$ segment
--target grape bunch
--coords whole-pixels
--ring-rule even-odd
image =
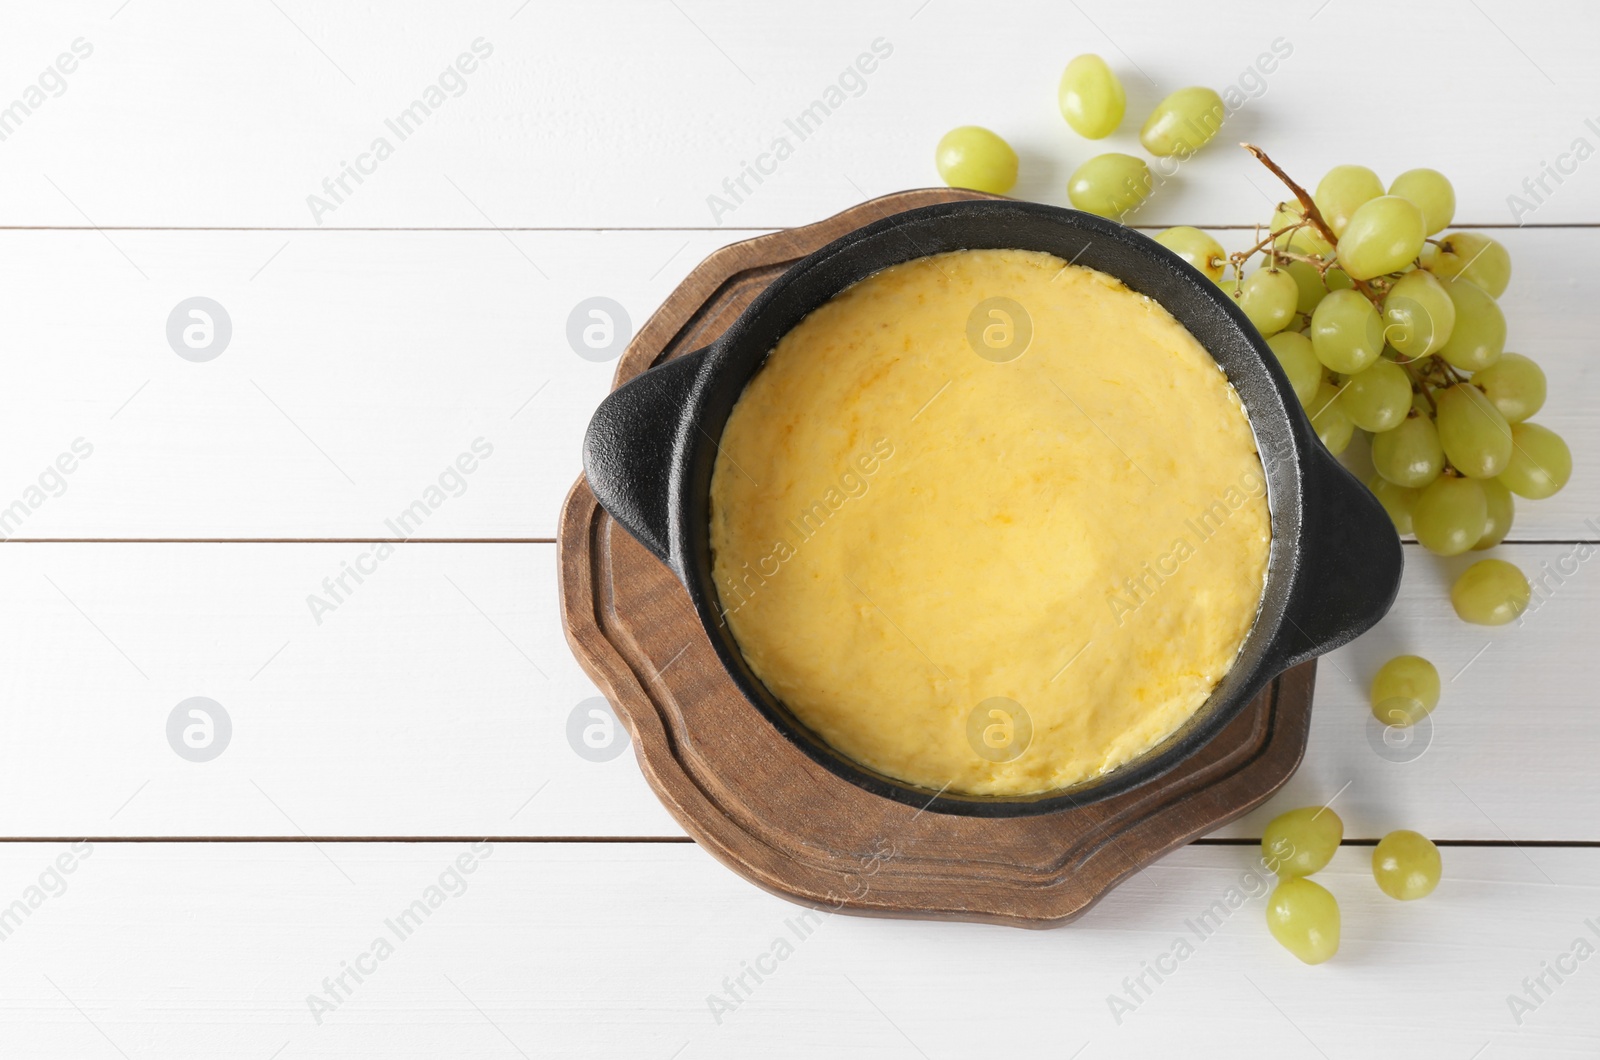
[[[1507,248],[1486,234],[1448,229],[1456,207],[1453,187],[1444,175],[1428,168],[1403,172],[1386,187],[1372,170],[1356,165],[1336,165],[1309,195],[1256,147],[1244,145],[1293,191],[1295,199],[1281,204],[1253,247],[1229,256],[1211,235],[1188,227],[1169,228],[1156,238],[1224,288],[1267,340],[1325,446],[1337,456],[1358,436],[1369,435],[1374,474],[1367,483],[1400,531],[1442,557],[1491,548],[1507,537],[1518,498],[1546,499],[1566,485],[1572,470],[1570,449],[1560,435],[1530,420],[1546,400],[1546,375],[1531,358],[1506,350],[1506,319],[1497,301],[1509,284],[1512,268]],[[1527,582],[1509,563],[1486,560],[1452,597],[1462,618],[1487,625],[1510,621],[1527,605]]]

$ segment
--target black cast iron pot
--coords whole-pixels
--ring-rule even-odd
[[[1386,613],[1398,590],[1402,559],[1397,533],[1377,500],[1321,445],[1275,357],[1233,301],[1206,277],[1153,240],[1127,227],[1078,211],[1003,200],[973,200],[912,209],[855,231],[797,262],[775,282],[710,346],[655,367],[607,396],[593,417],[584,442],[584,473],[601,506],[680,578],[721,661],[748,699],[782,734],[831,771],[876,794],[936,812],[991,817],[1042,814],[1103,799],[1149,782],[1199,750],[1246,706],[1276,674],[1360,636]],[[709,542],[709,490],[717,444],[733,405],[780,338],[814,309],[848,286],[889,266],[934,253],[983,247],[1039,250],[1105,272],[1160,303],[1213,354],[1244,402],[1266,470],[1273,541],[1261,610],[1231,672],[1190,720],[1161,744],[1105,776],[1075,787],[1023,797],[973,797],[926,790],[886,777],[840,755],[814,735],[753,675],[719,612]]]

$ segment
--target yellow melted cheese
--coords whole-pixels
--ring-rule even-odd
[[[1098,272],[1037,252],[983,249],[922,258],[876,273],[815,310],[783,338],[736,404],[722,437],[710,491],[714,575],[728,624],[753,671],[809,728],[842,753],[882,773],[932,790],[1011,795],[1056,790],[1109,772],[1160,742],[1192,715],[1230,668],[1257,614],[1271,544],[1263,471],[1242,405],[1212,357],[1160,305]]]

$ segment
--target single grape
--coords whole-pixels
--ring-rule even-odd
[[[1214,137],[1225,117],[1225,110],[1221,96],[1212,89],[1195,86],[1177,90],[1158,103],[1141,130],[1140,139],[1146,150],[1158,157],[1179,156],[1188,157]]]
[[[1330,290],[1324,283],[1316,267],[1305,261],[1291,261],[1279,266],[1295,280],[1298,292],[1296,311],[1308,317]]]
[[[1546,378],[1541,368],[1528,357],[1515,353],[1504,353],[1494,364],[1474,374],[1473,382],[1483,388],[1490,400],[1506,419],[1513,424],[1526,420],[1543,406],[1546,396]]]
[[[1366,484],[1388,514],[1399,536],[1413,534],[1413,508],[1421,490],[1399,486],[1379,475],[1372,475]]]
[[[1387,726],[1408,727],[1415,724],[1432,711],[1438,703],[1441,686],[1438,671],[1431,662],[1417,655],[1400,655],[1387,661],[1375,675],[1370,691],[1370,699],[1373,715]]]
[[[1352,290],[1332,291],[1321,301],[1312,315],[1310,333],[1316,355],[1325,366],[1336,372],[1352,374],[1366,368],[1378,359],[1383,346],[1383,323],[1372,303],[1362,293]]]
[[[1427,168],[1418,168],[1401,173],[1391,184],[1388,193],[1409,199],[1423,212],[1426,233],[1431,236],[1447,227],[1454,216],[1456,201],[1452,183],[1440,172]]]
[[[1390,432],[1402,423],[1410,410],[1412,394],[1410,382],[1404,370],[1395,362],[1380,358],[1367,368],[1351,376],[1340,390],[1340,400],[1356,427],[1373,432]]]
[[[1266,912],[1269,931],[1279,943],[1305,964],[1319,964],[1334,956],[1338,949],[1340,937],[1340,915],[1337,901],[1331,893],[1313,881],[1298,876],[1280,881],[1270,897]]]
[[[1083,163],[1071,176],[1068,187],[1069,198],[1074,206],[1081,210],[1111,219],[1117,219],[1143,203],[1151,192],[1152,180],[1148,165],[1141,159],[1125,154],[1112,152],[1096,156]]]
[[[1452,366],[1467,372],[1478,372],[1495,364],[1503,353],[1506,335],[1506,323],[1503,313],[1491,295],[1468,280],[1457,278],[1445,282],[1444,287],[1455,307],[1455,324],[1448,339],[1438,350],[1439,355]]]
[[[1282,330],[1293,319],[1299,296],[1298,286],[1289,272],[1279,269],[1261,268],[1245,278],[1236,295],[1240,307],[1263,336],[1270,336]]]
[[[1440,246],[1430,262],[1430,269],[1442,279],[1459,276],[1479,286],[1494,298],[1500,297],[1508,286],[1512,270],[1508,250],[1496,240],[1476,232],[1464,231],[1451,233],[1440,240]]]
[[[1572,466],[1570,449],[1560,435],[1539,424],[1524,422],[1510,426],[1511,451],[1508,463],[1499,476],[1501,482],[1515,494],[1531,499],[1544,499],[1560,491],[1570,479]]]
[[[1313,399],[1322,381],[1322,366],[1315,356],[1309,338],[1296,332],[1283,331],[1271,336],[1266,343],[1277,358],[1302,405],[1306,405]]]
[[[1083,53],[1069,62],[1060,79],[1058,98],[1061,113],[1069,125],[1080,135],[1090,139],[1101,139],[1115,131],[1124,117],[1126,102],[1125,92],[1119,78],[1099,55]]]
[[[1437,887],[1442,874],[1442,861],[1437,846],[1419,833],[1409,830],[1397,830],[1386,835],[1374,849],[1372,857],[1373,874],[1378,886],[1386,895],[1398,900],[1413,900],[1427,896]]]
[[[1510,426],[1481,390],[1469,382],[1447,387],[1436,396],[1438,433],[1444,452],[1451,465],[1463,474],[1473,478],[1492,478],[1506,470],[1513,454],[1513,437]]]
[[[940,140],[936,150],[936,164],[941,177],[949,186],[999,194],[1007,193],[1016,183],[1018,167],[1017,154],[1004,139],[988,129],[976,126],[962,126],[948,132]]]
[[[1479,481],[1450,473],[1441,475],[1421,492],[1413,508],[1413,526],[1418,542],[1435,554],[1447,556],[1457,555],[1470,549],[1481,536],[1487,520],[1487,502]]]
[[[1499,544],[1508,533],[1514,520],[1515,508],[1512,494],[1501,478],[1479,480],[1485,496],[1488,514],[1483,534],[1473,546],[1473,550],[1481,551]]]
[[[1425,414],[1410,415],[1393,429],[1374,435],[1372,446],[1372,461],[1375,469],[1383,479],[1398,486],[1416,489],[1424,488],[1438,477],[1444,465],[1444,455],[1436,427],[1430,416]]]
[[[1277,236],[1273,243],[1279,250],[1289,250],[1310,255],[1328,255],[1333,247],[1314,225],[1307,223],[1291,232]],[[1278,232],[1288,227],[1301,224],[1306,218],[1298,202],[1278,204],[1271,222],[1270,232]]]
[[[1451,602],[1458,616],[1466,622],[1490,626],[1504,625],[1516,619],[1527,607],[1531,598],[1531,587],[1521,570],[1507,561],[1492,558],[1478,561],[1464,571],[1457,579],[1451,591]]]
[[[1349,221],[1357,209],[1368,201],[1384,194],[1383,184],[1374,172],[1366,167],[1357,165],[1339,165],[1330,170],[1318,184],[1313,200],[1324,219],[1337,237],[1342,237]]]
[[[1171,250],[1214,282],[1220,282],[1224,274],[1227,258],[1220,243],[1210,235],[1196,228],[1185,226],[1167,228],[1155,237],[1156,241]]]
[[[1314,430],[1327,449],[1336,456],[1342,453],[1348,446],[1354,431],[1354,424],[1338,398],[1338,389],[1324,380],[1307,406]]]
[[[1408,360],[1434,353],[1446,343],[1455,324],[1455,306],[1445,287],[1430,273],[1419,269],[1405,274],[1399,279],[1384,300],[1385,337],[1388,343]]]
[[[1284,878],[1308,876],[1324,868],[1332,859],[1342,841],[1343,825],[1338,815],[1326,807],[1312,806],[1291,810],[1277,816],[1265,828],[1261,843],[1263,861],[1269,870]]]
[[[1426,237],[1422,213],[1415,204],[1399,196],[1385,195],[1367,201],[1357,208],[1339,237],[1338,258],[1341,267],[1355,280],[1366,280],[1400,270],[1418,257]]]

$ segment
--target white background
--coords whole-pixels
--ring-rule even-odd
[[[0,145],[0,506],[20,497],[80,437],[94,450],[0,550],[0,835],[0,906],[23,896],[75,837],[101,837],[66,882],[0,944],[0,1052],[9,1057],[324,1057],[1157,1055],[1549,1057],[1600,1053],[1600,960],[1585,961],[1518,1025],[1505,999],[1600,923],[1598,575],[1580,565],[1520,624],[1488,632],[1455,621],[1446,598],[1454,563],[1409,547],[1402,600],[1378,630],[1323,662],[1306,765],[1271,805],[1219,834],[1248,841],[1274,810],[1331,799],[1357,841],[1409,826],[1445,841],[1445,882],[1428,901],[1400,906],[1376,892],[1365,846],[1348,846],[1322,877],[1344,905],[1344,949],[1331,965],[1303,968],[1270,940],[1254,899],[1119,1024],[1106,1002],[1252,866],[1249,843],[1200,843],[1145,871],[1072,927],[1047,931],[831,918],[720,1024],[705,1001],[783,935],[795,908],[748,885],[689,844],[643,783],[631,754],[591,763],[568,745],[567,718],[593,692],[558,629],[552,534],[585,423],[615,365],[581,359],[566,342],[567,315],[586,297],[615,298],[638,325],[705,253],[763,230],[815,221],[869,196],[934,183],[932,145],[949,126],[979,122],[1007,135],[1024,159],[1018,196],[1063,204],[1066,174],[1099,149],[1134,150],[1142,115],[1165,92],[1193,82],[1225,89],[1279,39],[1293,49],[1208,150],[1161,189],[1135,222],[1241,227],[1265,220],[1282,191],[1232,143],[1252,139],[1308,182],[1336,162],[1439,167],[1455,179],[1462,225],[1499,228],[1517,269],[1505,298],[1512,346],[1546,365],[1552,394],[1539,418],[1571,441],[1578,469],[1562,495],[1523,507],[1505,555],[1533,575],[1600,537],[1597,335],[1600,161],[1586,161],[1533,198],[1522,187],[1582,138],[1600,148],[1596,17],[1588,2],[1047,2],[741,3],[731,0],[318,4],[304,0],[105,0],[0,6],[0,107],[81,37],[93,51]],[[1378,663],[1404,649],[1432,657],[1447,683],[1424,754],[1390,762],[1369,745],[1364,689]],[[481,835],[503,836],[453,897],[319,1025],[306,1002]],[[318,624],[306,603],[479,437],[494,451],[409,543]],[[493,55],[336,209],[315,217],[307,201],[479,37]],[[707,202],[879,37],[893,53],[776,172],[720,217]],[[1059,68],[1083,50],[1104,54],[1128,85],[1126,128],[1102,146],[1076,139],[1055,110]],[[166,742],[167,715],[189,696],[214,698],[233,719],[232,743],[214,762],[186,762]],[[167,314],[196,294],[225,306],[234,336],[216,360],[193,364],[166,343]],[[201,843],[199,836],[327,840]]]

